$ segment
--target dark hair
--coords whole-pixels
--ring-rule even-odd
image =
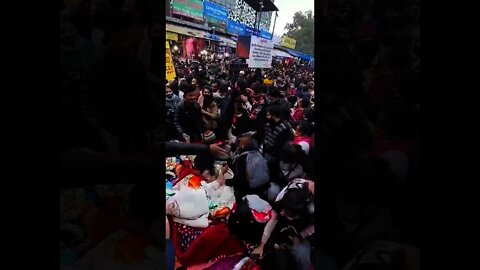
[[[295,215],[302,217],[304,217],[309,214],[308,204],[311,202],[311,195],[306,184],[301,184],[301,186],[297,188],[289,188],[285,193],[281,201],[280,202],[282,209]]]
[[[302,120],[298,122],[298,128],[302,134],[302,135],[307,136],[309,137],[313,135],[313,126],[309,122]]]
[[[275,105],[270,106],[267,108],[267,112],[268,112],[273,116],[281,118],[285,115],[285,107],[284,107],[279,104],[275,104]]]
[[[289,96],[287,99],[287,100],[290,104],[290,107],[294,107],[296,102],[297,102],[298,98],[297,97],[292,95],[293,96]]]
[[[228,91],[228,84],[224,83],[220,83],[219,90],[220,93],[227,93]]]
[[[309,107],[310,105],[310,97],[308,96],[304,96],[301,101],[301,107],[305,109]]]
[[[190,84],[191,84],[194,77],[192,75],[188,75],[186,78],[187,83]]]
[[[241,91],[245,90],[248,86],[247,81],[245,79],[241,78],[237,81],[237,83],[238,87],[240,91]]]
[[[208,153],[209,154],[201,154],[196,156],[194,160],[194,164],[196,169],[201,173],[202,173],[206,170],[208,170],[211,175],[215,175],[214,163],[215,159],[213,155]]]
[[[196,87],[191,84],[186,84],[188,85],[185,85],[183,89],[184,95],[186,95],[195,91],[196,89]]]
[[[260,243],[264,228],[266,224],[262,223],[256,222],[250,209],[247,199],[241,199],[237,200],[235,212],[231,213],[228,219],[228,226],[231,234],[243,240],[253,244],[258,244]]]
[[[269,96],[273,97],[274,98],[281,98],[282,96],[282,95],[279,88],[275,87],[269,92]]]

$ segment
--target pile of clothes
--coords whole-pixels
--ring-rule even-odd
[[[232,234],[231,227],[227,218],[231,217],[232,211],[235,212],[236,206],[233,188],[225,185],[224,180],[233,178],[234,174],[230,168],[224,170],[223,177],[218,177],[225,165],[218,161],[215,162],[213,176],[197,170],[194,165],[194,157],[183,156],[174,158],[168,158],[166,162],[166,204],[167,214],[170,226],[171,237],[175,252],[177,270],[181,266],[185,269],[193,270],[210,269],[255,269],[256,265],[247,257],[252,246]],[[259,222],[264,223],[268,222],[272,209],[269,204],[255,195],[250,195],[252,210]]]

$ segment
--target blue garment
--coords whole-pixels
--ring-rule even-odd
[[[172,241],[170,239],[166,239],[165,247],[166,263],[166,270],[174,270],[175,264],[175,255]]]

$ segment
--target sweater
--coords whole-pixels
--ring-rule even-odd
[[[282,148],[288,141],[292,139],[293,135],[291,126],[288,121],[283,121],[276,124],[272,125],[272,123],[267,123],[265,129],[264,152],[272,155],[273,156],[277,156]]]

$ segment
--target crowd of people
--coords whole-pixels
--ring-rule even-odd
[[[269,69],[250,69],[238,59],[203,59],[196,61],[174,58],[177,77],[172,81],[166,83],[166,122],[167,140],[193,144],[216,145],[223,150],[215,155],[208,152],[193,156],[181,155],[167,159],[167,235],[172,253],[167,255],[167,259],[175,260],[176,266],[191,267],[202,265],[203,269],[253,269],[257,266],[263,269],[309,269],[313,267],[312,252],[314,228],[314,209],[313,204],[315,172],[314,167],[314,71],[307,65],[297,63],[294,67],[276,66]]]

